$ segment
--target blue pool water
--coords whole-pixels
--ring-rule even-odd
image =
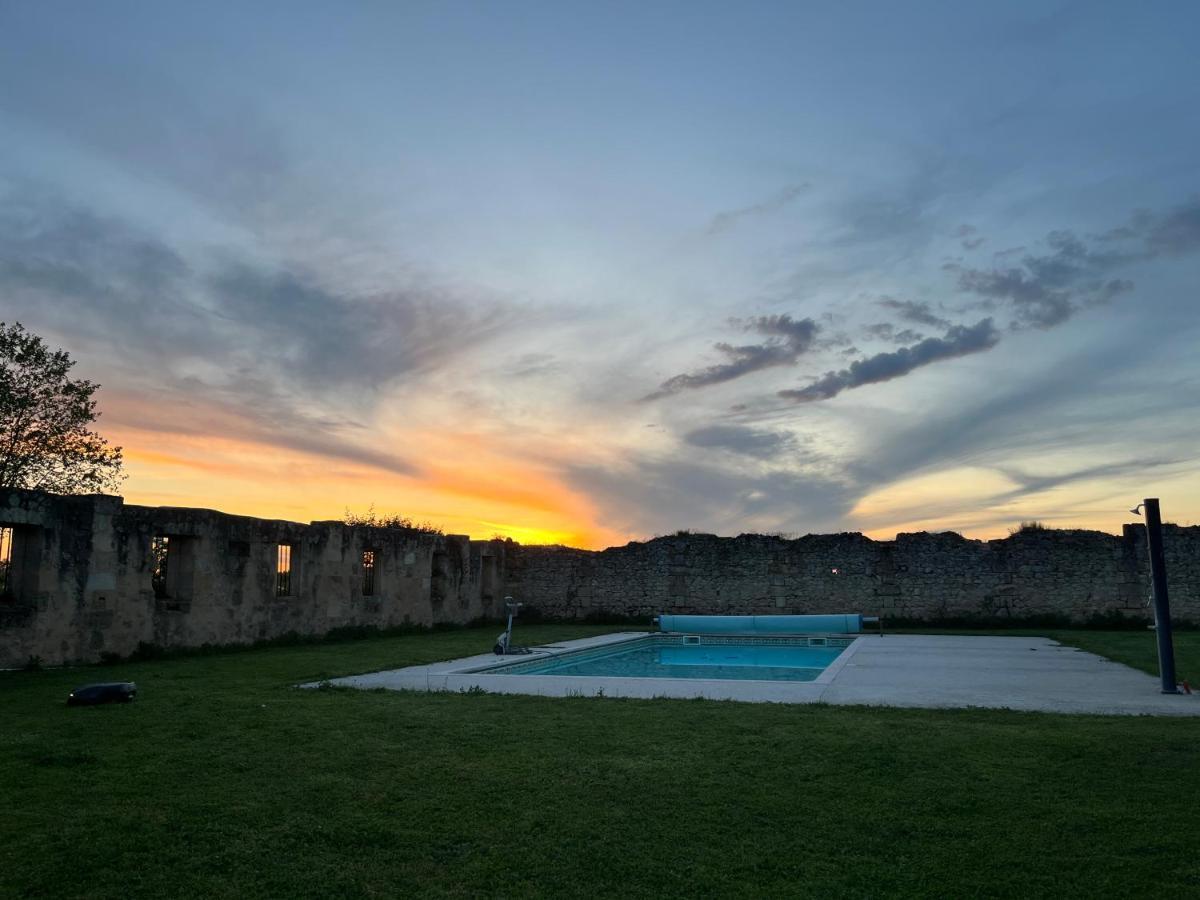
[[[849,641],[831,641],[839,646],[810,646],[805,639],[757,642],[753,638],[710,640],[699,643],[684,643],[680,636],[666,639],[647,638],[614,647],[587,650],[547,659],[537,659],[491,669],[492,674],[587,676],[792,681],[814,681],[842,652]]]

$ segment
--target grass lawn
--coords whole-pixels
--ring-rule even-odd
[[[294,690],[295,682],[468,655],[491,645],[493,628],[250,651],[85,669],[0,675],[0,897],[334,897],[575,895],[590,896],[1176,896],[1200,896],[1200,719],[1065,716],[1001,711],[931,711],[712,702]],[[1071,632],[1051,636],[1154,670],[1153,636],[1148,633]],[[128,707],[66,708],[62,700],[73,685],[108,679],[136,679],[142,694]],[[521,642],[548,642],[612,629],[546,625],[522,627]],[[1179,634],[1180,676],[1197,678],[1200,634]]]

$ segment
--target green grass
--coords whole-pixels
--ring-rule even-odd
[[[1084,631],[1045,632],[1048,636],[1060,641],[1109,658],[1155,675],[1159,673],[1156,638],[1153,632],[1147,630],[1138,632]],[[1173,632],[1177,678],[1189,680],[1194,689],[1200,689],[1200,631],[1191,630]]]
[[[1196,797],[1200,795],[1200,720],[1068,716],[992,711],[938,711],[667,701],[295,690],[295,682],[467,655],[489,646],[495,628],[257,650],[87,669],[0,674],[0,897],[91,897],[698,896],[1194,896],[1200,892]],[[142,694],[128,706],[69,709],[62,702],[71,686],[106,679],[136,679]],[[1135,664],[1154,663],[1152,634],[1071,632],[1068,641]],[[613,629],[527,625],[521,641],[546,642]],[[1180,670],[1194,671],[1200,644],[1180,634]]]

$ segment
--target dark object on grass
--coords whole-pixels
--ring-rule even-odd
[[[137,685],[132,682],[113,682],[87,685],[76,689],[69,694],[67,701],[68,706],[93,705],[109,703],[120,703],[132,701],[137,694]]]

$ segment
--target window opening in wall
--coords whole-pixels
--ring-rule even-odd
[[[286,597],[291,595],[292,553],[292,546],[288,544],[278,544],[277,549],[276,581],[275,596]]]
[[[14,594],[14,580],[12,576],[13,545],[14,529],[10,527],[0,527],[0,599],[11,599]]]
[[[375,550],[364,550],[362,553],[362,572],[363,576],[362,587],[362,595],[367,597],[375,595]]]
[[[156,599],[164,599],[169,597],[167,585],[169,550],[169,538],[165,536],[154,536],[151,541],[151,578],[154,595]]]
[[[22,524],[0,524],[0,600],[7,609],[20,603],[29,604],[38,588],[38,569],[40,557],[40,537],[41,529]]]

